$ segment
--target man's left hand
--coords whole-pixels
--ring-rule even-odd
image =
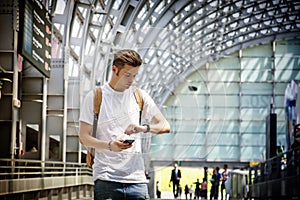
[[[128,135],[134,134],[136,133],[143,132],[143,126],[136,125],[134,124],[130,124],[126,129],[124,133]]]

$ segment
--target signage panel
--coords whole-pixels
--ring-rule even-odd
[[[39,0],[20,0],[20,20],[19,45],[19,53],[35,67],[44,75],[49,78],[51,69],[50,65],[51,59],[51,26],[52,24],[50,15],[43,5]]]

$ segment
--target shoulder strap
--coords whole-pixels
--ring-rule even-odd
[[[135,87],[134,90],[134,94],[137,104],[139,105],[140,111],[142,111],[144,102],[143,103],[143,98],[140,90],[138,89],[140,88]]]
[[[139,106],[140,112],[139,120],[139,124],[141,124],[141,119],[143,107],[144,103],[142,94],[139,88],[135,87],[134,88],[134,94],[136,101]]]
[[[102,101],[102,91],[100,87],[96,87],[94,90],[94,114],[99,114],[100,112],[100,108]]]
[[[94,90],[94,113],[93,130],[93,137],[96,137],[97,124],[98,118],[100,111],[100,109],[102,101],[102,91],[100,87],[96,87]]]

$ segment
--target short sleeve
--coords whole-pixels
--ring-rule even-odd
[[[86,96],[84,99],[82,106],[81,104],[80,112],[80,116],[79,121],[85,122],[91,125],[93,124],[93,91],[90,91]]]
[[[152,118],[156,115],[160,113],[161,113],[159,109],[152,98],[151,98],[149,94],[143,90],[141,90],[143,97],[144,105],[142,113],[142,119],[145,120],[151,121]]]

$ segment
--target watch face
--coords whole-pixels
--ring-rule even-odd
[[[147,126],[147,128],[145,132],[149,132],[150,130],[150,126],[147,124],[143,124],[143,126]]]

